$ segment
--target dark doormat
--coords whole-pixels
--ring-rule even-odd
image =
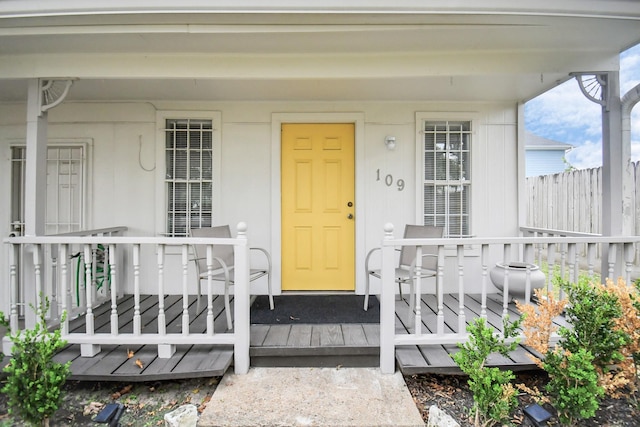
[[[324,324],[347,323],[379,323],[380,315],[378,299],[372,294],[369,299],[369,307],[368,311],[363,311],[364,296],[360,295],[283,295],[274,297],[274,311],[269,309],[268,297],[264,294],[256,297],[250,312],[252,324]]]

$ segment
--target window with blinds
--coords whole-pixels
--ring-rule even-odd
[[[471,176],[470,171],[471,121],[425,121],[424,130],[424,224],[444,227],[445,235],[449,237],[461,237],[470,236],[470,206]]]
[[[176,237],[188,235],[191,228],[211,227],[212,223],[213,173],[213,128],[211,120],[180,119],[167,119],[165,128],[166,136],[165,150],[166,154],[166,171],[165,180],[166,184],[167,216],[166,230],[167,235]]]

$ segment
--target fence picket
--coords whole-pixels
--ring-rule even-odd
[[[601,234],[602,178],[602,167],[590,169],[576,170],[556,174],[530,177],[526,178],[526,187],[528,204],[527,209],[527,227],[589,233]],[[640,218],[640,196],[638,192],[640,188],[640,174],[638,170],[640,162],[634,162],[632,166],[632,182],[634,190],[631,196],[634,218]],[[640,221],[635,221],[635,225],[632,231],[635,235],[640,235]]]

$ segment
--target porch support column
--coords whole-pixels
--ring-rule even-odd
[[[630,186],[630,143],[624,144],[622,134],[622,105],[620,97],[619,71],[613,71],[599,73],[574,73],[583,94],[590,100],[602,106],[602,157],[603,161],[602,174],[602,236],[621,236],[630,231],[630,220],[624,218],[629,216],[631,207]],[[601,269],[601,279],[605,278],[609,269],[609,248],[605,246],[602,248]],[[615,254],[616,258],[613,273],[614,279],[622,274],[623,264],[622,254]]]
[[[28,84],[26,143],[26,155],[24,201],[25,210],[24,214],[25,222],[24,235],[29,236],[40,236],[45,234],[46,184],[47,128],[48,119],[47,112],[42,112],[42,98],[41,81],[37,79],[29,79]],[[32,255],[25,253],[23,258],[24,262],[23,276],[25,293],[24,300],[26,304],[25,313],[25,328],[33,328],[37,319],[36,315],[29,305],[37,307],[38,295],[41,290],[36,289],[35,270]]]
[[[234,351],[234,373],[239,375],[248,373],[250,366],[250,289],[249,291],[250,283],[249,276],[250,272],[249,259],[249,247],[247,235],[247,224],[241,221],[237,226],[237,239],[240,241],[234,247],[234,261],[235,265],[234,272],[235,276],[234,301],[234,334],[235,338]]]
[[[385,245],[383,240],[381,252],[382,265],[381,270],[380,316],[380,369],[382,374],[391,374],[395,373],[395,304],[394,277],[395,268],[394,264],[394,247],[388,244]],[[384,227],[384,240],[387,241],[393,239],[394,226],[388,222]]]
[[[606,85],[603,89],[607,96],[606,101],[602,108],[602,146],[603,168],[602,172],[603,186],[602,191],[603,195],[602,230],[604,236],[622,236],[625,231],[625,213],[630,207],[630,201],[627,195],[629,182],[627,176],[630,160],[630,146],[625,147],[622,141],[622,109],[620,97],[619,75],[618,71],[606,73]],[[617,252],[613,280],[622,274],[622,253]],[[608,266],[608,251],[603,250],[601,275],[605,276]]]

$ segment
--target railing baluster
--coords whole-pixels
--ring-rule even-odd
[[[611,279],[611,280],[615,280],[615,266],[617,255],[618,245],[616,244],[608,243],[608,258],[607,262],[608,268],[607,277]]]
[[[542,265],[543,259],[543,254],[544,250],[543,248],[544,244],[540,243],[539,242],[536,246],[537,254],[537,265],[540,266]],[[535,237],[540,237],[538,232],[536,232],[535,235]]]
[[[577,283],[579,272],[579,267],[576,262],[577,252],[577,248],[575,243],[568,244],[568,251],[567,249],[568,254],[569,274],[569,283]]]
[[[86,300],[86,313],[85,315],[86,327],[85,331],[87,336],[91,336],[95,335],[95,322],[93,310],[92,291],[85,292]],[[93,267],[94,262],[86,263],[92,260],[92,244],[83,244],[83,253],[85,261],[85,283],[92,283]],[[100,345],[96,344],[81,344],[81,355],[84,357],[92,357],[100,352]]]
[[[531,268],[530,264],[532,263],[532,249],[533,251],[532,245],[525,243],[523,249],[523,260],[526,265],[526,272],[525,295],[525,304],[528,304],[531,300],[532,295],[531,282]]]
[[[157,248],[158,279],[158,330],[160,336],[166,335],[166,323],[164,307],[164,262],[165,246],[161,243]]]
[[[141,323],[140,300],[140,244],[133,244],[133,258],[134,292],[134,305],[133,328],[133,333],[136,335],[141,335]]]
[[[409,304],[411,308],[412,306],[415,312],[414,325],[414,333],[419,336],[422,332],[421,302],[422,288],[421,272],[422,266],[422,246],[416,246],[416,256],[415,275],[414,279],[415,286],[414,293],[410,296],[413,301],[413,305]]]
[[[509,268],[505,268],[504,271],[503,299],[503,306],[502,319],[506,316],[508,312],[509,294],[509,284],[510,274]],[[508,266],[511,260],[511,244],[503,244],[503,262],[505,266]]]
[[[90,255],[91,265],[91,281],[86,283],[90,284],[89,285],[89,290],[88,290],[91,295],[91,299],[92,303],[97,300],[97,288],[98,256],[99,245],[96,245],[95,249],[92,250]]]
[[[487,309],[486,311],[487,303],[487,294],[488,274],[488,270],[489,248],[489,244],[482,244],[481,247],[482,278],[482,287],[481,306],[481,310],[480,314],[482,318],[487,319]]]
[[[547,292],[551,294],[553,291],[553,277],[555,273],[556,245],[555,243],[551,243],[547,245],[547,259],[548,267],[547,288]]]
[[[116,260],[116,244],[109,244],[108,260],[110,280],[110,286],[111,308],[110,318],[111,334],[116,335],[119,333],[119,321],[117,301],[118,297],[118,288],[119,284],[117,280],[117,272],[119,267]]]
[[[59,285],[58,274],[58,247],[55,243],[50,245],[51,271],[51,286],[50,309],[50,315],[52,320],[58,320],[60,315],[60,308],[59,304],[60,294],[58,289]]]
[[[188,300],[189,296],[188,283],[189,285],[188,268],[188,264],[189,260],[188,253],[189,248],[188,245],[182,245],[182,277],[183,281],[182,285],[183,291],[183,303],[182,326],[182,335],[189,335],[189,314],[188,310],[189,306],[189,302]]]
[[[93,311],[92,292],[86,292],[86,334],[94,334],[94,318]],[[85,262],[85,283],[91,283],[93,275],[92,268],[93,263],[89,262],[92,260],[92,248],[90,244],[84,244],[83,247],[83,251]]]
[[[596,245],[595,243],[587,243],[587,263],[588,275],[593,277],[594,273],[594,268]]]
[[[64,322],[61,325],[61,332],[63,336],[69,333],[69,310],[71,302],[71,297],[68,273],[68,252],[69,248],[67,244],[61,244],[59,250],[60,258],[60,289],[62,309],[61,312],[66,314]]]
[[[560,277],[564,280],[566,279],[565,275],[566,271],[565,267],[566,263],[566,255],[565,244],[560,244]]]
[[[632,276],[631,278],[633,263],[635,254],[634,243],[624,243],[625,275],[625,280],[627,285],[632,285]]]
[[[444,271],[445,253],[445,249],[443,245],[438,245],[437,282],[437,335],[444,335],[444,310],[443,306],[444,290],[443,291],[444,283]]]
[[[18,308],[19,298],[19,283],[17,271],[20,258],[21,245],[15,243],[12,247],[12,251],[10,271],[11,300],[10,303],[10,327],[12,331],[19,331],[19,312]]]
[[[158,329],[158,335],[161,340],[167,336],[165,306],[165,294],[164,290],[165,286],[165,277],[164,273],[165,261],[165,255],[166,245],[161,243],[157,247],[158,282],[158,317],[157,321]],[[170,358],[175,351],[175,345],[165,344],[158,344],[158,357],[162,359]]]
[[[458,275],[458,293],[459,301],[458,324],[458,333],[464,333],[466,330],[466,319],[464,303],[464,245],[457,245],[457,253]]]
[[[212,299],[213,275],[213,249],[212,245],[207,245],[206,250],[207,279],[207,332],[209,336],[214,336],[214,320]]]
[[[33,253],[32,251],[33,259],[34,270],[35,276],[35,300],[36,322],[38,321],[37,317],[39,316],[41,312],[43,292],[42,267],[42,247],[39,243],[33,246]]]

